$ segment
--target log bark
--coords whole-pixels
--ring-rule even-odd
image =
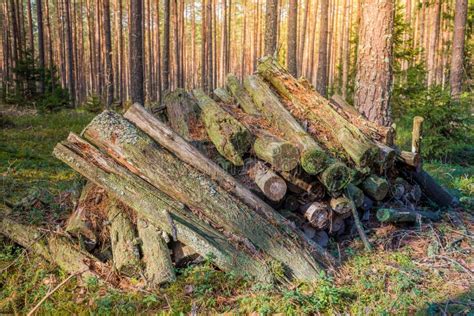
[[[220,88],[216,88],[214,91],[214,95],[218,97],[219,99],[220,100],[226,104],[230,104],[234,103],[234,99],[233,98],[229,93],[226,88],[222,87]]]
[[[279,228],[299,245],[294,245],[294,247],[302,247],[310,252],[316,259],[329,268],[334,267],[334,258],[323,249],[316,244],[304,238],[303,234],[299,231],[288,226],[285,219],[274,211],[271,207],[252,193],[244,186],[223,170],[214,163],[201,154],[198,150],[185,141],[161,122],[148,113],[142,106],[135,104],[126,112],[125,117],[134,123],[162,146],[171,152],[184,162],[188,163],[201,172],[213,179],[223,188],[254,210],[259,215],[265,218]]]
[[[273,237],[283,234],[286,227],[271,222],[237,198],[204,173],[180,160],[170,152],[158,145],[129,122],[116,113],[105,111],[94,119],[86,128],[83,133],[86,138],[101,149],[109,153],[116,160],[132,171],[138,174],[159,190],[175,198],[206,218],[211,223],[245,240],[249,244],[254,246],[260,252],[267,254],[288,267],[288,276],[310,280],[315,277],[322,268],[304,245],[299,239],[279,238]],[[273,210],[273,218],[277,215]]]
[[[417,153],[410,152],[406,151],[401,151],[397,156],[397,160],[400,161],[406,165],[413,167],[418,168],[420,167],[421,159],[420,155]]]
[[[272,201],[277,202],[283,199],[286,194],[287,190],[287,186],[285,181],[278,175],[267,167],[262,163],[256,162],[249,170],[249,174],[265,196]]]
[[[141,241],[141,247],[143,254],[143,261],[145,265],[145,276],[149,285],[154,287],[167,282],[173,282],[176,278],[172,261],[170,256],[170,252],[166,243],[162,236],[162,232],[145,220],[138,218],[137,221],[137,229],[139,237]]]
[[[88,253],[78,248],[67,239],[61,236],[49,235],[35,227],[30,225],[24,225],[10,218],[11,210],[0,204],[0,233],[28,250],[33,252],[39,255],[49,262],[58,266],[63,270],[70,274],[80,274],[84,280],[93,277],[100,279],[118,288],[130,289],[132,286],[130,282],[127,278],[119,278],[110,268],[107,264],[103,263]]]
[[[346,189],[346,193],[349,198],[353,201],[357,209],[363,205],[364,201],[364,195],[363,191],[353,184],[349,184]]]
[[[387,181],[383,178],[373,175],[371,175],[361,183],[362,188],[367,195],[377,201],[380,201],[384,199],[387,194],[389,189],[389,185]]]
[[[314,202],[303,206],[301,210],[304,216],[312,226],[318,229],[325,229],[329,225],[330,207],[326,203],[318,202]]]
[[[440,217],[438,213],[431,212],[427,211],[421,211],[415,210],[415,211],[404,209],[382,208],[377,210],[376,216],[379,221],[383,223],[404,223],[408,222],[413,223],[422,219],[429,219],[433,221],[436,221],[440,219]]]
[[[370,121],[361,114],[357,109],[346,102],[342,96],[336,94],[331,97],[329,105],[348,121],[361,130],[366,136],[375,141],[379,141],[388,146],[392,146],[394,144],[395,134],[395,129],[392,127],[381,126],[374,122]]]
[[[246,90],[251,96],[255,104],[262,115],[279,130],[282,134],[287,135],[288,140],[294,141],[300,151],[300,163],[304,170],[310,174],[317,174],[323,171],[329,164],[330,159],[326,153],[301,126],[287,110],[274,93],[273,93],[268,85],[256,76],[252,75],[247,77],[244,81],[244,85]]]
[[[288,187],[290,191],[299,194],[308,199],[312,201],[322,199],[325,194],[325,190],[321,183],[314,179],[304,178],[300,176],[294,172],[280,172],[280,175],[289,183]]]
[[[68,140],[57,145],[54,150],[54,155],[91,181],[104,188],[116,198],[133,209],[139,217],[145,219],[150,223],[186,244],[190,246],[203,256],[212,255],[215,264],[224,271],[232,270],[241,275],[249,274],[265,282],[271,282],[272,278],[267,268],[258,255],[245,247],[234,242],[226,237],[223,233],[204,222],[181,203],[174,200],[154,187],[150,183],[129,171],[85,141],[73,134],[69,134]]]
[[[420,154],[421,152],[421,145],[422,131],[423,121],[424,121],[423,117],[417,116],[415,116],[413,120],[412,141],[412,153],[416,154]]]
[[[208,135],[211,140],[221,155],[237,166],[242,166],[244,163],[242,156],[248,151],[252,143],[252,135],[243,125],[232,116],[224,110],[213,100],[209,97],[200,89],[193,90],[193,95],[197,100],[202,112],[202,118]]]
[[[299,151],[294,145],[289,142],[278,139],[270,135],[263,135],[256,138],[253,147],[255,153],[258,158],[271,164],[276,170],[285,171],[290,171],[296,168],[298,164],[299,155]]]
[[[123,205],[114,198],[109,199],[107,211],[110,224],[110,229],[109,229],[112,248],[113,260],[114,268],[121,274],[131,277],[138,277],[141,271],[140,260],[140,255],[136,232],[134,226]]]
[[[167,93],[164,97],[163,102],[166,108],[167,115],[171,128],[184,138],[189,141],[191,140],[191,130],[190,125],[196,122],[197,116],[196,114],[198,107],[194,99],[183,89],[178,89]]]
[[[271,57],[265,57],[260,60],[258,67],[258,73],[273,85],[273,87],[284,97],[291,101],[294,108],[306,119],[315,125],[320,127],[342,147],[356,164],[363,167],[372,165],[378,156],[379,151],[376,145],[355,126],[349,122],[340,115],[331,107],[328,100],[324,98],[313,89],[309,88],[308,85],[290,75],[276,60]]]
[[[237,102],[244,111],[246,113],[250,115],[258,115],[259,113],[251,97],[244,88],[236,76],[232,74],[228,74],[226,84],[227,88],[231,93]]]
[[[344,196],[340,196],[340,197],[330,199],[330,204],[331,208],[335,213],[340,214],[346,214],[351,212],[352,202],[353,204],[352,200]]]

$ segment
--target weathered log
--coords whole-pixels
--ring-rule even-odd
[[[330,159],[326,153],[301,126],[284,106],[266,83],[256,76],[252,75],[247,77],[244,81],[245,88],[251,96],[261,115],[274,125],[278,130],[296,144],[300,152],[300,163],[304,170],[310,174],[317,174],[323,171],[330,163]]]
[[[243,87],[236,76],[232,74],[228,74],[226,84],[228,89],[236,100],[240,106],[247,114],[254,115],[259,115],[259,112],[253,101],[251,97]]]
[[[11,210],[0,204],[0,233],[25,248],[39,255],[49,262],[58,266],[63,270],[70,274],[79,274],[85,281],[89,278],[94,277],[106,282],[115,287],[129,289],[133,287],[127,278],[119,278],[110,268],[107,264],[101,262],[87,252],[78,248],[66,238],[58,235],[51,235],[33,226],[22,224],[10,218]]]
[[[285,196],[287,191],[287,187],[286,183],[282,178],[267,167],[263,163],[257,162],[249,170],[249,174],[266,197],[272,201],[278,202]]]
[[[149,223],[145,220],[138,218],[137,221],[137,229],[139,237],[141,241],[141,247],[143,255],[143,261],[145,265],[145,276],[149,285],[154,287],[167,282],[173,282],[176,278],[168,247],[162,236],[162,232]]]
[[[340,196],[340,197],[330,199],[330,204],[331,208],[335,213],[339,214],[343,214],[350,213],[351,211],[352,203],[352,199],[350,199],[344,196]]]
[[[265,282],[271,282],[273,278],[259,255],[252,250],[229,239],[217,229],[204,222],[181,203],[174,200],[154,187],[148,182],[121,166],[115,161],[102,153],[94,147],[74,134],[70,134],[67,141],[57,145],[54,150],[54,155],[91,181],[104,188],[123,203],[134,209],[138,216],[190,246],[203,256],[212,255],[215,264],[224,271],[232,270],[241,275],[251,275]]]
[[[257,69],[258,73],[271,83],[276,90],[284,97],[291,101],[294,108],[298,110],[304,118],[316,126],[323,127],[326,133],[332,137],[334,142],[338,142],[356,164],[360,166],[370,166],[374,163],[378,156],[379,149],[374,143],[355,126],[335,111],[330,105],[328,100],[324,98],[312,89],[308,89],[307,85],[303,84],[295,78],[285,69],[270,55],[260,59]]]
[[[297,236],[276,239],[272,236],[284,234],[287,227],[277,222],[272,222],[244,203],[204,173],[179,159],[169,151],[158,145],[150,138],[118,114],[106,111],[99,115],[84,129],[83,136],[101,149],[107,152],[127,168],[138,174],[158,189],[188,206],[194,211],[205,217],[211,222],[233,234],[238,235],[252,244],[260,251],[267,254],[287,267],[290,277],[313,279],[321,268],[311,253]],[[279,215],[272,210],[272,219]]]
[[[189,263],[197,259],[199,256],[193,248],[182,243],[178,241],[174,242],[172,242],[172,246],[173,260],[176,266],[179,267],[183,267],[187,265]]]
[[[301,212],[302,212],[304,216],[312,226],[318,229],[325,229],[329,224],[330,207],[326,203],[318,202],[314,202],[306,205],[301,208]]]
[[[419,154],[417,153],[410,152],[406,151],[400,151],[397,156],[397,160],[402,162],[407,165],[410,166],[417,168],[419,168],[421,162],[421,158]]]
[[[134,226],[123,205],[112,197],[108,202],[107,212],[110,225],[110,229],[109,229],[112,248],[113,260],[114,268],[120,273],[130,277],[138,277],[141,271],[139,246],[136,232]]]
[[[243,161],[242,155],[246,153],[252,144],[252,134],[243,125],[232,116],[221,108],[216,102],[209,97],[200,89],[193,90],[193,95],[197,100],[202,112],[202,117],[208,136],[215,146],[219,153],[235,165],[238,166],[242,166],[244,162]]]
[[[297,197],[293,195],[288,195],[285,200],[284,204],[284,208],[287,210],[292,211],[292,212],[298,210],[300,207],[301,206]]]
[[[415,210],[415,211],[404,209],[381,208],[377,210],[376,216],[379,221],[383,223],[397,223],[410,222],[412,223],[422,219],[429,219],[433,221],[436,221],[440,219],[440,217],[438,213],[431,212],[427,211]]]
[[[260,159],[269,163],[277,170],[286,171],[290,171],[297,167],[298,163],[299,156],[299,152],[297,148],[291,143],[286,141],[282,141],[271,136],[262,135],[262,136],[256,138],[253,148],[257,157]]]
[[[379,173],[382,174],[388,170],[392,169],[395,165],[395,164],[397,157],[397,151],[393,148],[386,145],[380,142],[375,142],[379,149],[379,166],[380,168]]]
[[[314,241],[322,247],[325,248],[328,246],[329,242],[329,237],[325,230],[320,230],[319,232],[318,230],[313,238]]]
[[[406,178],[410,180],[415,181],[420,187],[422,192],[432,201],[438,205],[442,207],[452,207],[458,205],[459,203],[458,199],[438,184],[426,171],[422,170],[418,171],[406,170],[405,171],[407,175]]]
[[[387,194],[389,189],[389,185],[386,179],[373,175],[372,175],[363,181],[361,185],[364,192],[372,198],[373,198],[377,201],[380,201],[384,199]]]
[[[335,214],[332,217],[330,228],[330,233],[332,234],[339,235],[343,233],[345,229],[345,217],[343,216],[339,216]]]
[[[363,205],[364,201],[364,195],[363,191],[353,184],[351,183],[347,186],[346,191],[347,195],[354,203],[357,208],[361,207]]]
[[[167,116],[172,129],[188,141],[191,140],[191,132],[190,128],[191,124],[195,124],[197,117],[197,111],[198,107],[195,101],[188,92],[183,89],[179,88],[166,94],[163,100],[163,104],[166,106]]]
[[[285,218],[276,213],[273,209],[231,176],[220,168],[214,163],[201,154],[198,150],[185,141],[161,122],[152,116],[140,105],[135,104],[126,112],[125,117],[134,123],[162,146],[171,152],[177,157],[213,179],[223,188],[235,196],[261,216],[265,218],[287,234],[296,244],[294,247],[302,247],[310,251],[315,258],[330,269],[334,264],[334,258],[323,249],[316,244],[304,238],[304,235],[298,230],[288,226]]]
[[[303,197],[313,201],[315,200],[319,200],[323,198],[325,194],[325,190],[321,183],[317,181],[299,176],[296,172],[280,172],[280,174],[288,183],[288,189],[293,192],[302,195],[306,195]]]
[[[343,163],[339,162],[333,162],[321,173],[317,177],[327,190],[331,192],[337,192],[344,189],[348,184],[351,178],[351,173],[350,169],[346,167]]]
[[[420,154],[421,152],[421,147],[422,129],[424,118],[419,116],[415,116],[413,119],[412,141],[412,153],[416,154]]]
[[[222,102],[226,104],[230,104],[234,103],[234,100],[227,90],[226,88],[222,87],[218,88],[217,87],[214,91],[214,95],[218,97]]]
[[[388,146],[392,146],[394,142],[395,136],[395,130],[393,127],[389,127],[381,126],[374,122],[372,122],[365,118],[362,114],[358,112],[356,108],[347,103],[342,96],[336,94],[332,96],[329,103],[331,107],[335,110],[343,117],[348,121],[361,130],[366,136],[375,141],[378,141]]]

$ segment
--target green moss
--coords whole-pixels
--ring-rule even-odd
[[[325,169],[328,165],[329,159],[326,153],[320,150],[308,150],[303,152],[300,158],[300,162],[303,169],[309,174],[314,175],[318,174]]]

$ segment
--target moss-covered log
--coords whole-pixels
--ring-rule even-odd
[[[324,186],[317,180],[313,179],[309,176],[304,176],[295,172],[282,172],[278,173],[288,182],[288,189],[292,192],[298,194],[302,197],[311,201],[319,200],[323,198],[326,192]]]
[[[227,237],[217,229],[204,222],[181,203],[174,200],[154,187],[150,183],[121,166],[117,162],[74,134],[70,134],[68,140],[57,145],[54,150],[54,155],[87,178],[105,189],[123,203],[134,209],[138,217],[145,219],[156,227],[161,229],[170,235],[190,246],[203,256],[211,255],[216,265],[223,270],[227,271],[232,270],[241,275],[251,275],[263,281],[271,282],[272,278],[261,256],[245,246]]]
[[[283,171],[290,171],[297,167],[299,158],[299,151],[294,145],[289,142],[280,140],[276,138],[269,135],[262,135],[257,137],[253,146],[256,156],[260,159],[267,162],[273,166],[276,170]]]
[[[260,60],[257,69],[259,74],[264,78],[271,83],[274,88],[283,96],[292,102],[293,106],[303,115],[303,117],[317,126],[323,127],[326,132],[332,136],[333,140],[338,142],[356,164],[360,166],[372,166],[378,157],[379,149],[374,143],[355,126],[333,109],[329,103],[329,101],[320,95],[313,89],[308,88],[307,85],[296,79],[286,70],[271,56],[267,56]]]
[[[231,233],[239,236],[255,246],[261,252],[267,254],[285,266],[290,277],[313,279],[321,268],[309,250],[297,236],[285,238],[274,238],[274,236],[285,234],[286,226],[269,220],[265,217],[260,215],[258,211],[248,206],[215,181],[199,170],[177,158],[174,154],[157,144],[128,121],[114,112],[105,111],[94,119],[86,128],[83,133],[86,138],[101,149],[107,152],[127,168],[144,178],[156,188],[183,203],[215,225]],[[274,219],[277,213],[272,210]]]
[[[346,189],[346,193],[349,198],[351,198],[357,208],[361,207],[363,205],[364,201],[364,195],[363,191],[353,184],[352,183],[348,185]]]
[[[145,267],[145,276],[149,285],[153,287],[157,286],[163,283],[175,281],[176,278],[173,265],[171,259],[170,252],[166,243],[162,236],[162,232],[142,218],[137,218],[137,229],[139,237],[141,241],[141,247],[143,255],[143,260]]]
[[[228,90],[224,87],[219,87],[221,88],[216,88],[214,91],[214,95],[221,101],[226,104],[232,104],[234,101],[233,97],[229,94]]]
[[[188,92],[183,89],[179,88],[166,94],[163,100],[163,103],[166,108],[168,118],[171,128],[187,140],[191,140],[191,124],[195,124],[197,117],[197,113],[198,107],[195,101]]]
[[[101,262],[96,258],[79,248],[68,240],[68,239],[58,235],[52,235],[31,225],[22,224],[10,218],[11,210],[0,204],[0,233],[25,248],[39,255],[49,262],[56,265],[69,274],[78,274],[85,280],[92,277],[97,278],[119,288],[123,287],[129,289],[133,287],[127,278],[120,278],[110,269],[109,265]]]
[[[393,127],[389,127],[381,126],[374,122],[372,122],[365,118],[362,114],[358,112],[356,108],[352,106],[345,101],[342,96],[338,95],[333,95],[330,100],[329,105],[348,121],[361,130],[366,136],[375,141],[378,141],[388,146],[392,146],[394,142],[395,136],[395,130]]]
[[[252,115],[259,115],[259,111],[253,102],[252,98],[244,88],[236,76],[232,74],[228,74],[226,84],[228,89],[236,100],[239,105],[247,114]]]
[[[224,110],[213,100],[200,89],[194,89],[193,94],[197,100],[202,112],[202,117],[208,136],[215,146],[219,153],[235,165],[238,166],[242,166],[244,162],[242,157],[249,149],[252,143],[252,136],[248,129],[246,128],[232,116]]]
[[[330,163],[330,159],[326,153],[301,126],[284,106],[266,83],[256,76],[252,75],[247,77],[244,81],[245,88],[250,95],[261,114],[263,116],[277,128],[280,132],[297,145],[300,151],[300,162],[304,170],[310,174],[317,174],[323,171]]]
[[[346,214],[351,212],[352,202],[353,204],[352,200],[344,196],[340,196],[340,197],[330,199],[330,204],[331,208],[335,213],[340,214]]]
[[[249,170],[249,174],[266,197],[272,201],[278,202],[283,199],[286,194],[287,190],[287,186],[285,181],[278,175],[263,164],[264,163],[256,162]]]
[[[112,197],[108,202],[107,212],[110,225],[110,229],[109,229],[112,248],[113,260],[114,268],[120,273],[131,277],[135,277],[139,276],[141,271],[140,260],[140,255],[137,234],[133,224],[123,205]]]
[[[415,211],[404,209],[382,208],[377,210],[376,216],[379,221],[383,223],[413,223],[419,220],[426,219],[433,220],[431,221],[436,221],[440,219],[440,217],[438,213],[431,212],[427,211],[421,211],[415,210]]]
[[[320,202],[314,202],[306,205],[301,208],[301,212],[302,212],[304,216],[312,226],[318,229],[324,229],[328,226],[330,221],[330,207],[326,203]]]
[[[389,189],[389,185],[386,179],[373,175],[371,175],[366,179],[362,182],[361,186],[364,192],[370,197],[376,200],[376,201],[380,201],[384,199],[387,194]]]

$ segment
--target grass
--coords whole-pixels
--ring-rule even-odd
[[[446,309],[450,312],[466,312],[473,307],[472,275],[462,267],[473,267],[472,249],[473,237],[464,237],[463,232],[446,220],[435,225],[426,225],[418,229],[401,230],[386,226],[372,231],[370,235],[375,249],[373,253],[365,253],[359,240],[337,244],[331,241],[331,249],[342,262],[337,272],[330,276],[323,274],[314,284],[296,283],[289,288],[279,289],[216,270],[210,261],[200,265],[177,270],[178,281],[155,291],[124,293],[104,286],[97,279],[81,280],[73,278],[50,297],[39,309],[40,314],[77,314],[81,313],[106,314],[155,313],[178,315],[195,311],[213,313],[230,312],[244,314],[254,312],[262,314],[283,313],[293,315],[321,313],[330,314],[346,312],[353,314],[434,314]],[[65,191],[77,191],[82,178],[51,155],[54,145],[65,138],[70,131],[79,132],[93,118],[90,114],[72,111],[44,115],[6,116],[14,125],[0,130],[0,197],[16,204],[32,192],[47,192],[50,199],[50,210],[57,220],[64,218],[70,210],[70,205],[59,202],[56,197]],[[0,313],[26,313],[50,290],[67,277],[63,272],[35,255],[0,237]],[[473,198],[473,167],[453,165],[434,162],[425,164],[425,168],[460,197]],[[47,220],[42,209],[31,209],[27,220],[37,223]],[[472,219],[467,221],[472,227]]]

